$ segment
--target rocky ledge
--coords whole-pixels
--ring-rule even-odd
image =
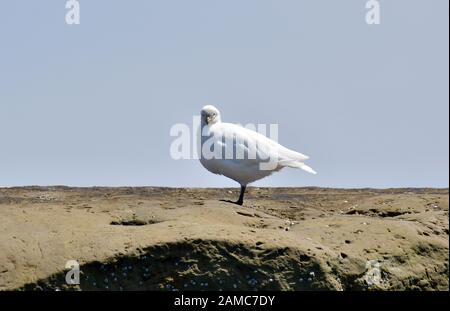
[[[79,188],[57,187],[24,187],[20,188],[0,188],[0,290],[240,290],[449,290],[449,236],[448,189],[387,189],[249,188],[246,201],[242,207],[220,201],[220,199],[234,199],[238,194],[236,189],[180,189],[149,187],[137,188]],[[80,266],[80,284],[66,285],[66,262],[76,260]]]

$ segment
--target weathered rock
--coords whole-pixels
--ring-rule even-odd
[[[449,237],[448,232],[448,189],[399,189],[377,190],[367,189],[353,190],[310,188],[250,188],[245,205],[241,207],[218,201],[224,198],[234,198],[238,193],[233,189],[110,188],[25,187],[0,189],[0,290],[111,289],[191,290],[246,289],[299,290],[317,289],[322,290],[448,290]],[[79,285],[67,285],[65,281],[65,265],[68,260],[78,260],[82,272]]]

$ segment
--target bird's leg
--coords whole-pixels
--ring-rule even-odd
[[[229,203],[231,203],[239,205],[243,205],[244,194],[246,189],[246,186],[242,186],[241,184],[241,190],[239,198],[237,201],[225,200],[219,200],[221,201]]]
[[[241,185],[241,190],[240,195],[238,201],[234,202],[239,205],[243,205],[244,194],[246,189],[246,186]]]

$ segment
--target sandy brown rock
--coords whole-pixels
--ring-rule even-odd
[[[448,189],[391,189],[383,190],[363,189],[353,190],[310,188],[249,188],[246,203],[241,207],[219,201],[219,199],[234,199],[238,194],[236,189],[105,188],[28,187],[0,189],[0,290],[25,289],[81,289],[85,290],[112,289],[147,289],[184,290],[202,289],[361,290],[449,290],[448,267],[449,256]],[[65,265],[68,260],[78,260],[82,271],[80,286],[65,285]]]

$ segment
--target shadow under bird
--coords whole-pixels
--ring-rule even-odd
[[[289,149],[281,145],[275,141],[257,132],[235,124],[222,122],[219,110],[210,104],[201,109],[201,151],[200,162],[207,170],[215,174],[223,175],[238,182],[241,186],[240,195],[238,201],[224,201],[241,205],[243,204],[245,190],[248,184],[270,175],[274,172],[286,167],[299,168],[313,174],[317,173],[303,162],[309,158],[308,156]]]

